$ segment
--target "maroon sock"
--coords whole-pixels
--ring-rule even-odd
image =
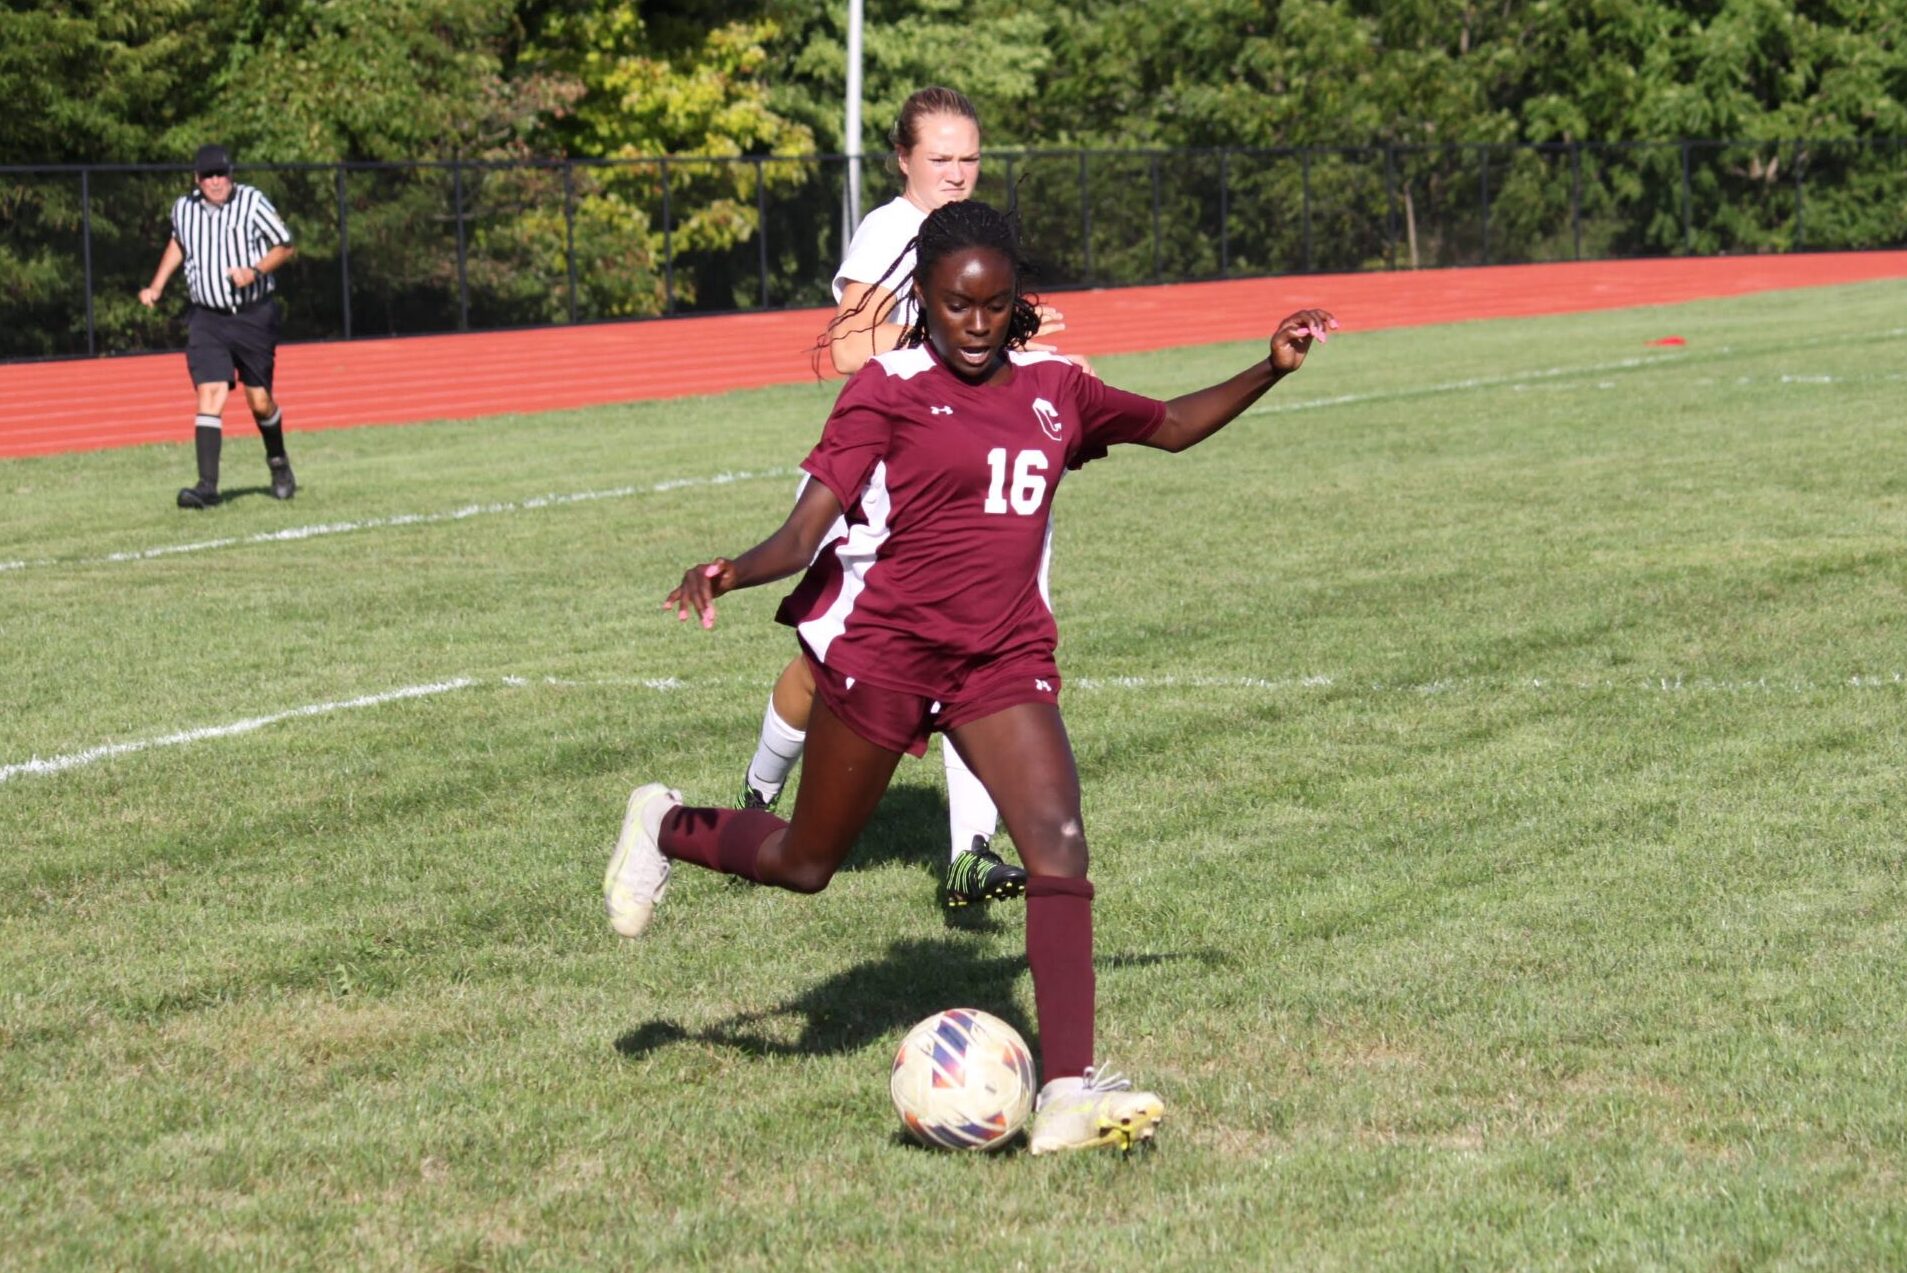
[[[765,811],[681,806],[664,815],[657,840],[664,856],[759,883],[757,860],[762,845],[770,835],[788,826],[787,822]]]
[[[1034,986],[1043,1082],[1082,1075],[1094,1062],[1095,976],[1092,959],[1092,883],[1084,878],[1033,876],[1027,882],[1026,952]]]

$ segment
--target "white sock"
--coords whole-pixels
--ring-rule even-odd
[[[990,840],[997,831],[998,811],[985,787],[967,766],[950,739],[943,735],[941,741],[946,773],[952,858],[971,848],[976,835]]]
[[[746,782],[766,800],[774,800],[779,794],[793,768],[800,758],[805,744],[805,732],[788,725],[776,712],[771,695],[764,717],[758,748],[748,768]]]

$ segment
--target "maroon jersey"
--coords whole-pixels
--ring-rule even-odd
[[[846,512],[847,534],[828,543],[778,613],[823,664],[875,685],[940,698],[955,698],[972,670],[1002,657],[1051,656],[1058,639],[1046,588],[1053,497],[1064,472],[1104,455],[1110,445],[1144,440],[1164,421],[1164,403],[1107,386],[1061,357],[1013,352],[1013,376],[1003,384],[973,385],[952,374],[926,347],[895,350],[872,360],[845,385],[817,445],[801,466],[833,492]]]

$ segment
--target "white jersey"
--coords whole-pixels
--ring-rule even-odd
[[[917,257],[910,246],[927,214],[901,195],[866,215],[854,234],[845,257],[832,282],[833,295],[838,305],[848,282],[880,286],[898,299],[887,318],[888,322],[909,327],[918,314],[911,293],[911,278]]]
[[[910,246],[927,214],[901,195],[866,215],[854,234],[845,257],[832,282],[832,293],[838,305],[849,281],[879,286],[899,298],[885,321],[903,326],[911,326],[918,312],[911,295],[911,279],[917,256]],[[844,515],[836,520],[823,538],[823,546],[845,536],[849,528]],[[804,473],[796,489],[797,501],[811,478]]]

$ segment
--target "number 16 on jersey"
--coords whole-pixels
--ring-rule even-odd
[[[1007,490],[1008,474],[1008,452],[1006,448],[992,448],[987,455],[991,476],[988,492],[983,508],[987,514],[1003,514],[1034,515],[1039,511],[1047,488],[1046,471],[1049,463],[1044,453],[1037,449],[1022,450],[1013,459],[1011,467],[1012,489]]]

